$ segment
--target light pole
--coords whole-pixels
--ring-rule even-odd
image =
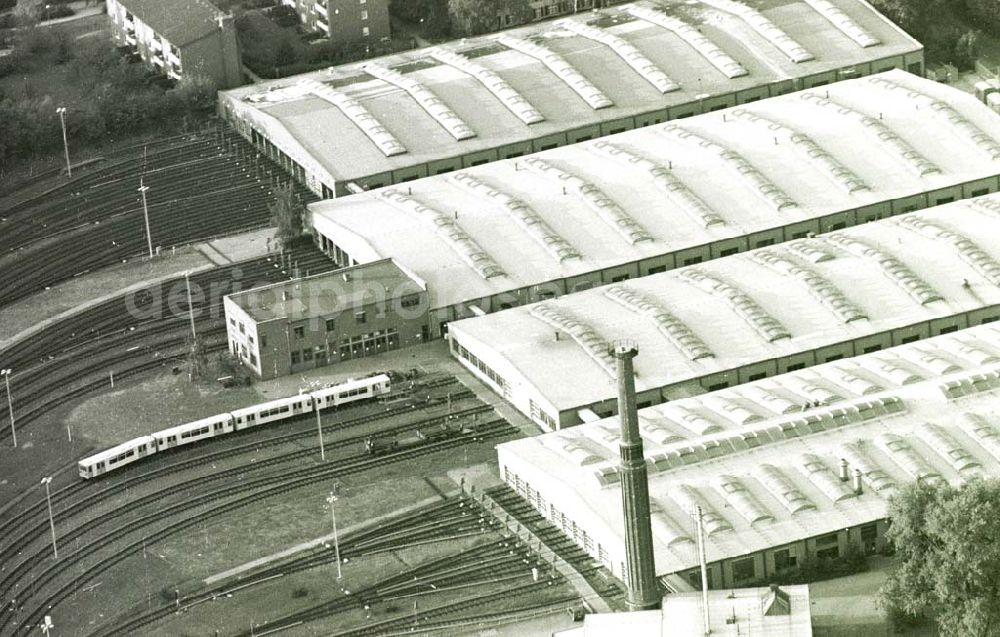
[[[68,145],[65,121],[65,114],[67,109],[61,106],[56,109],[57,114],[59,114],[62,132],[62,136],[64,143],[64,147],[66,163],[68,177],[72,177],[70,160],[69,156]]]
[[[322,428],[321,411],[317,402],[315,406],[316,415],[317,419],[317,425],[319,441],[319,445],[321,453],[321,460],[325,462],[325,454],[323,436]],[[332,508],[332,502],[331,505]],[[334,524],[335,527],[335,521]]]
[[[337,562],[337,575],[338,583],[342,578],[341,561],[339,549],[339,541],[338,537],[335,513],[335,502],[337,501],[337,497],[332,490],[326,500],[330,505],[333,528],[333,537],[334,541],[335,555]]]
[[[50,488],[49,486],[53,478],[51,476],[41,479],[41,483],[45,486],[48,511],[54,556],[54,559],[58,559],[55,528],[51,505]]]
[[[10,380],[9,380],[12,370],[10,369],[0,369],[0,375],[4,375],[7,398],[11,430],[13,443],[13,447],[16,448],[17,446],[16,432],[10,387]]]
[[[189,272],[185,272],[185,279],[187,298],[189,309],[190,322],[192,337],[196,342],[197,336],[195,325],[194,313],[189,276]]]
[[[140,186],[138,190],[141,194],[144,216],[147,241],[149,257],[153,259],[153,249],[152,245],[146,194],[149,188],[143,184],[142,178],[140,178]]]

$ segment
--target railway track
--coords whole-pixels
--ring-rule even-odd
[[[144,483],[164,478],[190,468],[210,465],[221,460],[260,449],[312,438],[317,432],[310,428],[303,431],[273,436],[257,441],[190,457],[147,472],[108,484],[105,480],[86,481],[80,480],[54,492],[51,498],[54,509],[54,520],[60,523],[128,489],[133,489]],[[45,503],[41,500],[16,516],[12,516],[0,526],[0,562],[7,562],[37,538],[43,536],[47,528]],[[256,470],[316,453],[314,449],[303,449],[292,453],[255,462],[252,466],[246,466],[191,480],[185,483],[197,488],[199,481],[218,480],[250,470]],[[325,426],[324,433],[331,433],[373,422],[388,417],[409,413],[409,406],[386,411],[372,413]],[[332,441],[328,446],[333,449],[363,444],[364,436],[357,436],[341,441]],[[402,425],[388,431],[402,431],[423,425],[419,422]],[[451,378],[444,378],[433,386],[444,387],[458,382]],[[472,391],[464,390],[453,395],[456,399],[471,397]],[[301,423],[312,420],[312,415],[306,415],[285,424]],[[97,486],[105,486],[100,491],[86,495],[86,491]],[[467,413],[485,413],[489,409],[483,406]],[[238,433],[219,438],[217,442],[230,441]],[[4,590],[6,579],[0,580],[0,590]],[[153,497],[162,497],[163,491],[155,493]],[[247,434],[261,430],[247,429]],[[59,508],[65,502],[72,502],[68,506]],[[187,447],[180,452],[192,450]],[[133,502],[130,507],[138,506]]]
[[[464,500],[450,500],[439,503],[373,528],[343,536],[339,544],[342,558],[355,558],[370,552],[403,548],[410,544],[431,539],[445,540],[453,538],[456,530],[462,530],[463,526],[477,530],[482,536],[493,530],[492,520],[473,514]],[[109,622],[92,633],[93,637],[131,634],[180,610],[185,611],[225,595],[233,590],[241,590],[335,562],[336,558],[333,549],[326,549],[317,554],[303,556],[255,571],[245,578],[196,591],[178,598],[174,604],[165,604],[156,609],[136,610]],[[359,607],[389,593],[399,596],[402,587],[415,581],[426,583],[429,578],[464,560],[480,561],[504,553],[507,548],[498,543],[479,545],[403,572],[352,593],[352,597],[341,600],[348,602],[347,607]],[[269,621],[269,629],[278,624],[294,624],[303,622],[301,617]],[[322,617],[322,608],[313,607],[306,612]]]
[[[405,459],[411,459],[441,450],[458,447],[470,440],[471,436],[459,435],[454,437],[422,446],[389,453],[381,457],[357,456],[320,466],[304,468],[279,476],[271,476],[239,483],[212,493],[203,495],[147,515],[129,523],[126,528],[119,527],[88,543],[57,563],[50,565],[34,579],[35,595],[62,574],[73,572],[82,560],[115,543],[120,546],[127,536],[141,530],[144,534],[142,539],[133,541],[112,555],[101,557],[97,564],[87,567],[85,571],[60,587],[49,597],[37,605],[15,629],[15,633],[29,632],[47,610],[56,606],[84,584],[147,545],[156,543],[204,521],[261,501],[265,498],[282,494],[324,479],[349,475]],[[476,436],[483,438],[498,437],[515,433],[516,429],[504,421],[499,420],[482,425]],[[232,498],[221,504],[212,506],[153,531],[149,527],[187,509],[224,498]],[[0,630],[6,629],[13,613],[8,613],[0,618]],[[8,584],[13,578],[7,577],[3,585],[5,592],[1,597],[8,598]],[[233,497],[234,493],[254,491],[245,495]],[[33,559],[45,556],[43,551]]]
[[[174,364],[186,354],[189,324],[187,303],[175,304],[164,298],[162,305],[178,308],[183,313],[176,317],[172,312],[146,320],[137,319],[129,312],[136,309],[134,293],[107,301],[56,324],[0,352],[0,367],[14,369],[16,374],[13,378],[16,409],[16,429],[20,431],[52,410],[53,406],[82,397],[106,385],[109,370],[119,379],[129,378],[166,364]],[[217,292],[216,298],[195,305],[193,310],[205,316],[196,322],[197,331],[211,354],[225,349],[225,328],[221,309],[222,297],[243,281],[258,283],[283,280],[292,274],[291,268],[279,264],[277,255],[219,268],[191,277],[192,285]],[[288,259],[307,263],[313,271],[333,270],[336,266],[317,250],[289,252]],[[148,294],[167,296],[163,291],[176,289],[184,283],[182,278],[165,281]],[[7,401],[1,401],[0,418],[7,418]],[[0,444],[11,435],[6,428],[0,434]]]

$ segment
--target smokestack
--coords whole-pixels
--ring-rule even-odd
[[[861,495],[863,492],[862,473],[859,469],[855,469],[853,473],[853,489],[856,495]]]
[[[656,584],[650,516],[647,475],[639,427],[634,382],[633,359],[638,353],[636,345],[628,341],[615,342],[613,349],[617,362],[619,394],[619,415],[621,423],[620,469],[626,539],[627,575],[626,605],[630,611],[648,610],[659,608],[661,604],[661,596]]]
[[[839,478],[841,482],[846,482],[850,479],[850,475],[848,462],[845,458],[841,458],[839,468]]]

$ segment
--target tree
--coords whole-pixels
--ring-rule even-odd
[[[206,378],[210,370],[207,351],[200,337],[189,339],[190,348],[188,352],[187,358],[189,377],[192,381]]]
[[[1000,517],[1000,480],[971,481],[960,489],[916,483],[904,488],[889,504],[891,524],[887,537],[896,548],[900,563],[881,590],[881,604],[892,615],[904,614],[911,617],[928,616],[935,618],[943,635],[960,635],[972,637],[988,637],[1000,635],[1000,526],[996,522]]]
[[[303,220],[305,209],[294,192],[292,182],[287,183],[276,187],[273,200],[269,205],[269,210],[271,214],[271,223],[277,227],[276,237],[284,247],[290,247],[303,237],[304,225]]]
[[[449,12],[451,16],[453,31],[456,35],[470,36],[495,31],[507,26],[511,26],[524,23],[530,20],[533,14],[528,0],[449,0]]]

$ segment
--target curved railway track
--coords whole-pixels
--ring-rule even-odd
[[[242,482],[214,492],[200,495],[185,502],[156,511],[96,538],[57,563],[50,565],[33,580],[36,593],[54,581],[59,575],[73,571],[75,566],[85,558],[114,543],[120,543],[127,536],[139,530],[144,530],[144,537],[129,544],[112,555],[102,557],[100,561],[58,588],[54,593],[28,613],[27,618],[20,622],[15,632],[30,631],[48,609],[54,607],[64,600],[83,584],[129,556],[141,550],[144,545],[161,541],[189,527],[260,501],[265,498],[282,494],[323,479],[366,471],[395,461],[414,458],[465,444],[472,436],[459,435],[441,441],[390,453],[378,458],[356,456],[337,462],[329,462],[322,466],[302,468],[279,476],[272,476]],[[251,490],[255,492],[233,498],[223,503],[170,523],[150,533],[148,527],[173,515],[196,506],[232,496],[234,492],[245,492]],[[517,430],[503,420],[482,424],[476,437],[494,437],[512,434]],[[0,618],[0,631],[11,621],[11,612]],[[8,591],[7,584],[13,578],[7,576],[3,585]]]
[[[174,302],[174,295],[185,290],[183,278],[175,278],[133,293],[106,301],[50,326],[0,352],[0,367],[13,369],[12,390],[15,400],[16,427],[19,431],[57,406],[106,386],[110,371],[119,379],[131,377],[167,364],[173,365],[186,354],[190,328],[187,302]],[[284,280],[292,274],[293,269],[278,263],[279,257],[275,255],[246,261],[200,273],[191,277],[192,286],[215,291],[214,297],[194,305],[197,330],[210,354],[225,349],[225,330],[221,298],[245,281],[254,284]],[[288,252],[287,261],[300,264],[312,272],[330,271],[337,266],[324,255],[312,247]],[[146,318],[135,318],[135,312],[144,310],[141,299],[161,299],[158,303],[165,310]],[[8,418],[6,401],[0,401],[0,418]],[[10,436],[9,429],[0,430],[0,443]],[[170,307],[181,313],[177,316]]]
[[[262,441],[225,449],[174,463],[123,481],[117,482],[89,495],[80,495],[84,489],[67,489],[68,493],[56,492],[55,506],[71,498],[73,503],[56,511],[53,520],[61,523],[128,489],[191,468],[207,466],[226,458],[256,451],[263,447],[284,444],[316,436],[316,431],[310,430],[274,437]],[[206,483],[238,476],[315,455],[315,448],[306,448],[262,459],[256,459],[252,465],[243,465],[190,479],[182,483],[165,488],[116,508],[114,514],[90,521],[74,530],[62,534],[62,541],[73,540],[91,528],[95,528],[119,515],[156,502],[168,495],[202,487]],[[48,527],[48,522],[44,515],[45,508],[40,501],[32,510],[36,523],[28,529],[28,514],[6,523],[2,529],[2,539],[16,538],[0,551],[0,561],[7,562],[37,538],[43,537]],[[366,434],[331,441],[325,446],[331,450],[363,446]],[[408,430],[438,423],[442,419],[435,417],[386,429],[384,433],[402,433]],[[336,425],[337,430],[374,421],[391,414],[374,414]],[[486,413],[491,410],[486,406],[478,406],[457,412],[450,416],[461,417]],[[18,577],[20,565],[0,580],[0,590],[5,592],[10,581]],[[82,481],[75,484],[86,485],[91,483]],[[310,415],[301,420],[312,420]],[[406,413],[400,409],[396,414]],[[40,550],[35,557],[42,555]]]
[[[454,538],[457,532],[468,538],[470,530],[483,534],[493,530],[495,525],[486,523],[482,518],[470,519],[468,509],[461,506],[463,501],[453,500],[436,504],[418,512],[364,531],[344,536],[340,542],[341,559],[348,559],[375,552],[403,548],[412,543],[433,540],[446,541]],[[174,604],[164,604],[155,609],[141,610],[117,618],[91,634],[109,637],[122,634],[130,634],[170,615],[178,610],[186,610],[225,595],[235,588],[242,590],[268,582],[278,577],[284,577],[337,562],[333,549],[326,549],[318,553],[299,557],[280,564],[259,569],[237,583],[225,583],[180,596]],[[393,594],[398,595],[400,586],[416,581],[420,582],[465,558],[483,559],[506,551],[506,547],[491,544],[478,546],[404,571],[363,589],[352,592],[353,607],[361,607],[378,595],[393,587]],[[272,626],[276,623],[301,623],[302,619],[297,617],[268,622]],[[319,610],[314,607],[311,611],[315,613]]]

